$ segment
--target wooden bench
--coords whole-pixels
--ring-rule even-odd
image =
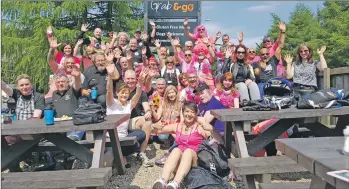
[[[35,150],[39,152],[48,151],[55,151],[60,150],[60,149],[56,147],[53,143],[49,142],[45,142],[47,143],[41,143],[37,146]],[[133,146],[136,142],[136,138],[135,136],[133,137],[123,137],[119,138],[120,144],[122,146]],[[77,143],[82,145],[86,147],[87,148],[92,148],[94,147],[94,143],[87,140],[83,140],[79,141],[76,141]],[[107,138],[106,141],[105,147],[111,147],[110,138]]]
[[[260,183],[259,185],[259,189],[309,189],[310,187],[310,182],[291,182],[289,183]]]
[[[1,183],[3,189],[19,189],[23,188],[30,189],[57,188],[64,188],[87,187],[104,187],[112,175],[112,170],[111,166],[106,168],[79,169],[75,170],[53,171],[32,172],[12,173],[4,173],[1,175],[3,179]]]
[[[284,156],[273,156],[269,157],[261,157],[239,158],[233,158],[228,160],[230,168],[234,171],[235,174],[240,175],[249,175],[268,174],[279,173],[294,172],[298,172],[307,171],[306,169],[300,166],[295,162],[289,158]]]

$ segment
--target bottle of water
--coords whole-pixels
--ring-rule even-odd
[[[345,155],[349,155],[349,125],[343,130],[344,138],[344,143],[343,152]]]

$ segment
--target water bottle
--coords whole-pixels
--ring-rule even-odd
[[[54,111],[52,106],[48,105],[47,105],[44,110],[44,116],[46,125],[53,125],[54,123]]]
[[[97,99],[98,92],[96,87],[92,87],[91,90],[91,99],[95,100],[96,99]]]
[[[349,155],[349,125],[343,130],[344,138],[344,143],[343,152],[345,155]]]

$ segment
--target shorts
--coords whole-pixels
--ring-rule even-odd
[[[140,128],[136,128],[136,123],[139,119],[143,117],[144,116],[137,116],[139,117],[135,117],[131,119],[130,119],[128,127],[128,130],[135,130]]]

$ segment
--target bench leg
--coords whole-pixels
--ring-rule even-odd
[[[121,150],[121,146],[119,140],[118,134],[116,129],[117,128],[108,130],[109,136],[110,136],[110,140],[113,152],[114,158],[116,165],[117,170],[120,176],[121,175],[125,174],[125,166],[123,160],[123,155]]]
[[[224,130],[225,128],[224,135],[225,135],[224,138],[224,144],[226,148],[226,153],[229,158],[231,156],[232,140],[233,142],[232,135],[233,134],[231,134],[233,130],[232,127],[231,122],[225,122],[225,125]]]
[[[335,129],[335,131],[338,137],[339,136],[343,136],[343,128],[344,130],[347,125],[348,125],[349,121],[349,115],[341,115],[343,116],[339,116],[338,119]]]
[[[330,184],[325,181],[319,177],[315,175],[313,175],[310,186],[310,189],[335,189],[335,187],[334,187]]]
[[[246,158],[250,157],[248,154],[245,138],[243,128],[243,122],[234,122],[234,127],[233,127],[235,142],[236,142],[236,146],[238,153],[238,157],[241,158]],[[249,175],[245,176],[242,176],[244,183],[246,188],[251,189],[256,189],[256,187],[253,175]]]
[[[271,174],[257,174],[259,175],[255,175],[255,179],[260,183],[271,183]]]
[[[99,131],[94,131],[95,139],[94,149],[92,163],[91,168],[100,168],[104,167],[104,154],[106,139],[106,131],[104,130],[105,131],[97,130]]]

